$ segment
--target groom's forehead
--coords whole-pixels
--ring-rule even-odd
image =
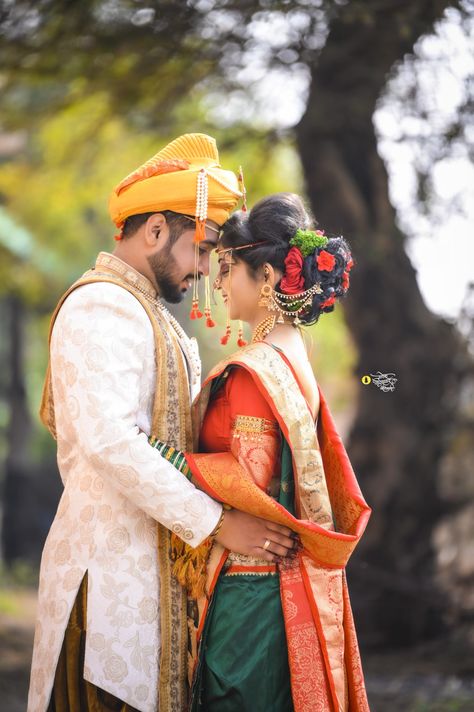
[[[208,251],[212,251],[216,248],[217,244],[217,239],[211,238],[208,237],[200,242],[199,245],[201,247],[206,247],[210,250]]]

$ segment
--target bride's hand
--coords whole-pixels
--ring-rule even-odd
[[[236,553],[258,557],[273,562],[277,559],[295,555],[298,549],[299,541],[289,528],[254,516],[238,510],[232,509],[225,512],[222,525],[216,537],[216,541],[226,548]]]

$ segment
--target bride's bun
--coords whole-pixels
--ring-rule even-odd
[[[284,275],[286,270],[285,260],[292,246],[290,242],[298,230],[311,230],[314,222],[299,196],[292,193],[277,193],[266,197],[256,203],[249,213],[240,211],[233,214],[222,228],[221,243],[223,247],[238,247],[249,244],[254,244],[252,248],[238,250],[234,255],[235,259],[244,261],[248,266],[250,274],[256,275],[265,263],[270,264]],[[333,311],[335,300],[344,297],[349,286],[349,272],[353,264],[349,243],[342,237],[328,237],[327,245],[320,247],[304,258],[301,273],[304,278],[303,290],[309,289],[319,282],[323,293],[313,295],[312,304],[304,314],[300,314],[299,318],[305,325],[317,322],[321,314]],[[280,281],[275,287],[277,291],[284,292]],[[332,270],[323,268],[332,264]],[[329,253],[330,257],[321,253]]]

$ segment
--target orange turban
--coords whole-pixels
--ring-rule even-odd
[[[114,190],[109,201],[109,210],[111,218],[118,228],[122,227],[126,218],[135,214],[165,210],[170,210],[204,219],[206,216],[220,225],[224,223],[243,194],[240,190],[237,176],[231,171],[221,169],[215,139],[205,134],[185,134],[175,139],[153,157],[125,178]]]

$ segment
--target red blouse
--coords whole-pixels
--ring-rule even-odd
[[[199,452],[218,452],[231,451],[243,467],[247,469],[259,486],[273,496],[277,496],[279,484],[279,457],[281,442],[278,424],[269,405],[255,384],[252,377],[244,368],[235,367],[230,370],[225,382],[210,401],[201,427]]]

